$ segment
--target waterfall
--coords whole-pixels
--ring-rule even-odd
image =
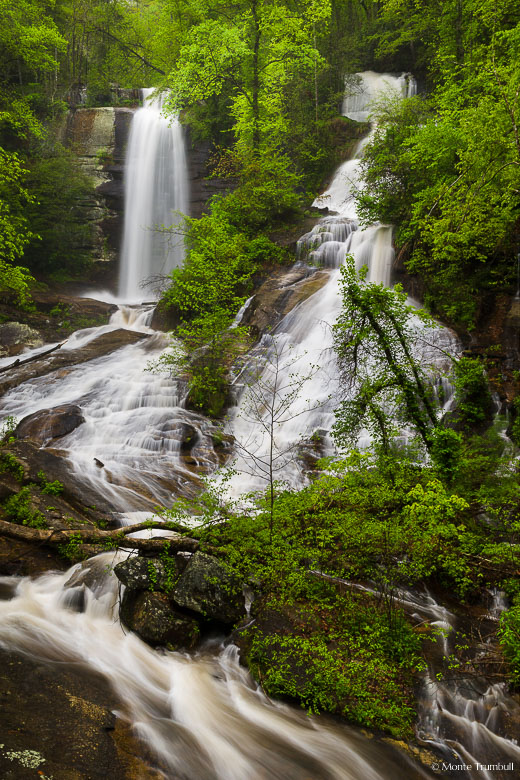
[[[183,131],[178,119],[168,119],[162,113],[165,97],[164,93],[152,98],[153,89],[143,89],[142,94],[144,104],[135,114],[131,124],[125,171],[125,214],[119,285],[119,298],[125,301],[138,301],[144,298],[151,299],[152,293],[143,293],[143,283],[166,274],[183,263],[184,256],[184,244],[182,236],[171,233],[162,233],[154,228],[178,225],[188,208],[188,178]]]
[[[258,379],[254,364],[249,372],[243,371],[239,379],[244,385],[238,405],[231,411],[229,429],[238,443],[237,476],[230,481],[231,492],[236,498],[248,491],[265,489],[272,442],[276,460],[276,477],[296,488],[305,483],[305,467],[300,456],[302,443],[319,440],[325,454],[332,454],[332,444],[328,434],[334,423],[334,413],[340,394],[340,378],[333,345],[332,328],[341,311],[340,268],[347,254],[353,254],[357,268],[368,266],[368,281],[389,285],[393,258],[392,228],[378,224],[359,230],[355,205],[355,194],[360,184],[360,162],[363,150],[375,129],[373,125],[371,131],[359,142],[353,158],[339,166],[329,187],[314,202],[314,206],[326,206],[333,215],[325,217],[307,234],[299,240],[298,258],[328,270],[329,279],[323,287],[288,313],[271,334],[264,337],[260,347],[266,366]],[[357,83],[352,93],[347,95],[343,103],[343,114],[359,121],[366,121],[375,100],[384,93],[404,97],[415,93],[415,80],[410,76],[381,75],[369,71],[357,75]],[[262,394],[277,394],[276,403],[283,411],[274,423],[268,419],[269,398],[259,398],[258,387],[264,388]],[[294,378],[297,374],[303,379],[297,389]],[[260,407],[266,410],[261,420],[257,411]],[[273,390],[275,381],[282,390]]]
[[[379,741],[331,720],[314,718],[291,706],[269,700],[240,665],[234,646],[205,645],[196,655],[152,650],[134,634],[125,632],[118,621],[117,582],[111,568],[125,553],[106,553],[61,573],[51,572],[37,578],[0,577],[0,584],[10,596],[0,600],[0,646],[57,665],[82,664],[104,676],[118,695],[123,714],[161,762],[163,777],[190,780],[301,780],[393,780],[428,777],[432,775]],[[123,514],[122,523],[144,518],[142,513],[158,503],[167,504],[178,482],[181,487],[194,477],[181,450],[187,434],[192,442],[189,458],[199,466],[211,459],[212,427],[198,415],[184,409],[182,381],[146,371],[148,363],[158,359],[167,344],[164,336],[151,329],[151,307],[121,306],[108,325],[78,331],[61,349],[83,349],[98,337],[132,329],[140,336],[111,353],[25,382],[2,397],[1,414],[19,417],[64,403],[78,403],[86,421],[59,441],[60,451],[81,481]],[[286,414],[274,433],[280,447],[289,447],[282,477],[299,486],[304,477],[300,463],[289,455],[291,446],[317,432],[326,446],[340,384],[330,330],[340,310],[339,274],[346,252],[352,252],[358,265],[369,265],[369,280],[389,284],[393,256],[390,227],[379,225],[359,230],[352,196],[359,183],[359,161],[366,138],[359,144],[356,158],[340,166],[327,192],[320,197],[336,213],[323,218],[299,243],[300,258],[322,268],[329,278],[325,286],[294,308],[260,344],[260,355],[271,355],[271,370],[278,354],[282,385],[295,371],[307,377],[298,397],[286,396]],[[142,297],[139,283],[151,274],[164,272],[182,260],[182,246],[177,255],[146,226],[172,222],[171,209],[186,210],[185,166],[180,126],[171,126],[160,116],[160,102],[148,104],[135,115],[129,149],[124,259],[119,294],[127,300]],[[368,116],[370,102],[385,87],[401,95],[413,89],[411,78],[360,74],[358,93],[346,99],[343,110],[347,115]],[[442,749],[447,744],[442,720],[461,718],[461,709],[473,703],[459,697],[456,708],[447,708],[444,686],[430,686],[426,709],[437,706],[433,722],[420,721],[426,742]],[[229,424],[235,436],[263,457],[267,443],[257,436],[261,425],[247,419],[246,388]],[[493,719],[504,702],[495,688],[483,702]],[[238,493],[264,485],[255,473],[233,485]],[[429,617],[449,627],[446,612],[436,605]],[[169,173],[164,177],[154,156],[160,150]],[[486,714],[475,707],[475,720],[464,717],[469,729]],[[249,301],[235,319],[238,325]],[[517,758],[510,741],[506,748]]]
[[[52,573],[36,578],[0,578],[0,584],[10,590],[10,599],[0,601],[0,646],[14,648],[41,661],[63,665],[83,663],[105,676],[120,699],[123,716],[130,718],[137,733],[161,760],[164,771],[159,774],[169,780],[295,780],[401,780],[404,766],[414,780],[429,777],[427,773],[376,739],[369,740],[358,731],[306,715],[303,711],[268,699],[238,662],[237,648],[230,646],[223,650],[217,642],[193,657],[177,652],[157,652],[143,643],[135,634],[124,632],[118,621],[118,581],[108,572],[125,554],[104,553],[63,573]]]

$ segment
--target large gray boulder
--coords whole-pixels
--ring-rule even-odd
[[[27,439],[45,445],[51,441],[63,437],[74,430],[85,421],[81,408],[73,404],[65,404],[60,406],[36,412],[22,419],[15,430],[15,436],[19,439]]]
[[[23,323],[13,322],[8,322],[0,325],[0,357],[18,355],[26,348],[35,348],[43,346],[43,340],[39,332],[28,325]]]
[[[120,616],[122,621],[128,628],[136,633],[146,642],[152,645],[167,645],[176,648],[192,649],[196,645],[200,634],[197,621],[190,617],[175,611],[167,595],[163,593],[147,591],[136,591],[127,589],[123,597],[120,610]]]
[[[114,566],[114,573],[121,583],[131,590],[162,590],[167,591],[171,589],[177,579],[180,572],[180,564],[175,560],[176,572],[168,571],[163,562],[158,558],[147,558],[143,556],[132,556]]]
[[[245,613],[245,601],[241,585],[216,558],[197,551],[191,558],[175,587],[172,593],[172,598],[177,605],[185,609],[198,613],[207,619],[229,624],[236,623]]]

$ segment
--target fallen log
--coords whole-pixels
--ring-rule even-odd
[[[61,348],[66,342],[66,340],[49,349],[31,356],[23,360],[18,358],[12,363],[7,366],[0,368],[0,373],[3,373],[11,369],[20,367],[28,363],[42,358],[47,356]]]
[[[128,536],[137,531],[155,529],[169,530],[161,521],[146,521],[142,523],[110,530],[103,530],[95,528],[62,530],[33,528],[9,522],[4,520],[0,520],[0,535],[31,542],[54,546],[63,545],[75,540],[79,544],[93,544],[111,548],[117,547],[138,550],[146,552],[160,552],[164,550],[167,543],[170,551],[196,552],[200,546],[200,541],[173,531],[169,531],[170,536],[147,539]]]

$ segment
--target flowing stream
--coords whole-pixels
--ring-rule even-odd
[[[121,712],[157,756],[165,777],[187,780],[386,780],[427,777],[431,774],[375,739],[366,739],[360,732],[267,699],[239,664],[236,648],[213,641],[194,655],[153,651],[135,635],[123,631],[118,620],[118,583],[110,569],[121,556],[106,553],[61,573],[50,573],[38,578],[2,578],[0,584],[9,597],[0,602],[0,643],[5,647],[52,663],[83,663],[104,675],[121,699]],[[67,403],[79,404],[86,421],[60,441],[60,454],[66,458],[78,481],[107,499],[124,524],[159,503],[170,504],[173,495],[196,489],[200,473],[211,473],[218,465],[209,421],[185,409],[183,381],[145,370],[165,350],[166,338],[150,328],[152,308],[122,304],[107,326],[76,332],[64,349],[81,349],[99,337],[123,329],[133,331],[137,340],[105,356],[25,382],[2,398],[1,415],[21,418],[36,411]],[[280,447],[283,478],[295,485],[302,484],[303,470],[292,454],[302,437],[318,432],[325,450],[328,446],[338,380],[330,330],[341,307],[338,286],[339,269],[347,251],[353,253],[357,265],[368,264],[370,280],[389,284],[393,257],[390,227],[380,225],[358,229],[352,195],[358,185],[359,156],[341,166],[319,202],[337,213],[324,218],[300,242],[300,262],[326,269],[328,277],[322,288],[292,310],[263,341],[259,351],[270,356],[255,379],[269,388],[274,371],[282,386],[290,383],[289,374],[299,373],[306,381],[284,394],[284,408],[275,432]],[[131,133],[127,181],[128,190],[124,254],[120,293],[130,301],[141,297],[139,283],[180,263],[183,255],[160,250],[148,225],[171,222],[171,209],[185,210],[186,173],[180,128],[161,119],[157,102],[136,112]],[[233,488],[236,493],[265,484],[247,450],[264,462],[266,441],[258,436],[259,422],[248,412],[247,387],[232,414],[228,429],[243,446],[238,455],[243,474]],[[359,91],[344,102],[344,115],[366,120],[371,102],[382,87],[404,95],[414,90],[412,78],[360,74]],[[444,749],[447,745],[440,723],[446,710],[460,717],[447,701],[452,694],[430,684],[428,712],[420,721],[424,740]],[[175,189],[163,183],[164,155],[175,162]],[[159,190],[167,193],[163,215],[155,211]],[[474,706],[475,722],[481,718],[480,704]],[[151,127],[152,113],[161,129]],[[191,441],[188,459],[183,443]],[[360,156],[366,139],[357,146]]]

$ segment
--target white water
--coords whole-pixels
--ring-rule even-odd
[[[166,119],[162,113],[164,94],[152,99],[153,89],[142,90],[144,105],[134,115],[130,129],[125,174],[125,216],[119,288],[119,299],[126,302],[148,300],[152,297],[150,290],[143,292],[143,284],[152,278],[166,275],[174,268],[182,264],[184,257],[184,242],[182,237],[173,233],[161,233],[154,228],[161,227],[177,226],[181,220],[180,214],[187,214],[188,204],[188,175],[182,127],[177,119]]]
[[[132,634],[123,632],[118,620],[118,582],[110,570],[122,556],[105,553],[62,574],[48,574],[35,579],[0,578],[0,584],[13,589],[12,599],[0,601],[0,644],[48,662],[84,664],[108,678],[121,702],[121,716],[130,720],[138,734],[159,758],[165,777],[192,780],[297,780],[307,777],[316,780],[400,780],[403,763],[408,767],[410,778],[426,777],[425,773],[379,744],[354,731],[306,716],[302,711],[268,700],[239,664],[236,647],[208,647],[193,658],[179,653],[154,651]]]
[[[237,379],[245,385],[237,406],[230,414],[229,429],[239,446],[235,467],[239,473],[230,483],[232,495],[237,498],[246,491],[260,490],[266,487],[271,459],[271,443],[274,445],[274,476],[295,487],[305,482],[305,467],[299,457],[302,443],[319,437],[323,454],[332,453],[332,444],[328,435],[334,422],[334,412],[340,396],[339,372],[333,347],[332,328],[341,310],[341,300],[339,288],[340,268],[348,252],[353,255],[357,268],[368,266],[368,281],[390,285],[393,256],[392,230],[389,226],[375,225],[362,230],[358,228],[354,196],[360,184],[359,177],[360,155],[370,136],[370,132],[358,145],[355,157],[339,166],[328,189],[314,202],[316,206],[326,206],[337,215],[324,217],[311,231],[300,239],[298,249],[300,259],[328,270],[329,278],[323,287],[287,314],[270,336],[264,336],[259,352],[260,377],[256,377],[254,366]],[[355,94],[345,97],[342,114],[365,121],[369,115],[369,108],[380,95],[390,92],[397,96],[415,93],[415,81],[407,76],[378,75],[370,71],[359,75],[359,84]]]
[[[145,338],[102,357],[25,382],[4,395],[1,405],[1,416],[11,415],[19,420],[37,411],[67,404],[78,404],[81,408],[86,422],[53,444],[67,460],[79,483],[93,489],[115,510],[123,512],[154,508],[159,505],[170,505],[176,495],[195,491],[199,481],[195,472],[209,473],[217,467],[218,461],[213,449],[212,426],[205,418],[184,408],[185,384],[163,372],[154,374],[146,368],[159,358],[169,343],[168,337],[149,328],[153,308],[121,306],[106,326],[77,331],[62,348],[79,349],[103,334],[123,328],[145,334]],[[189,450],[190,464],[186,463],[181,443],[192,431],[192,445]]]

